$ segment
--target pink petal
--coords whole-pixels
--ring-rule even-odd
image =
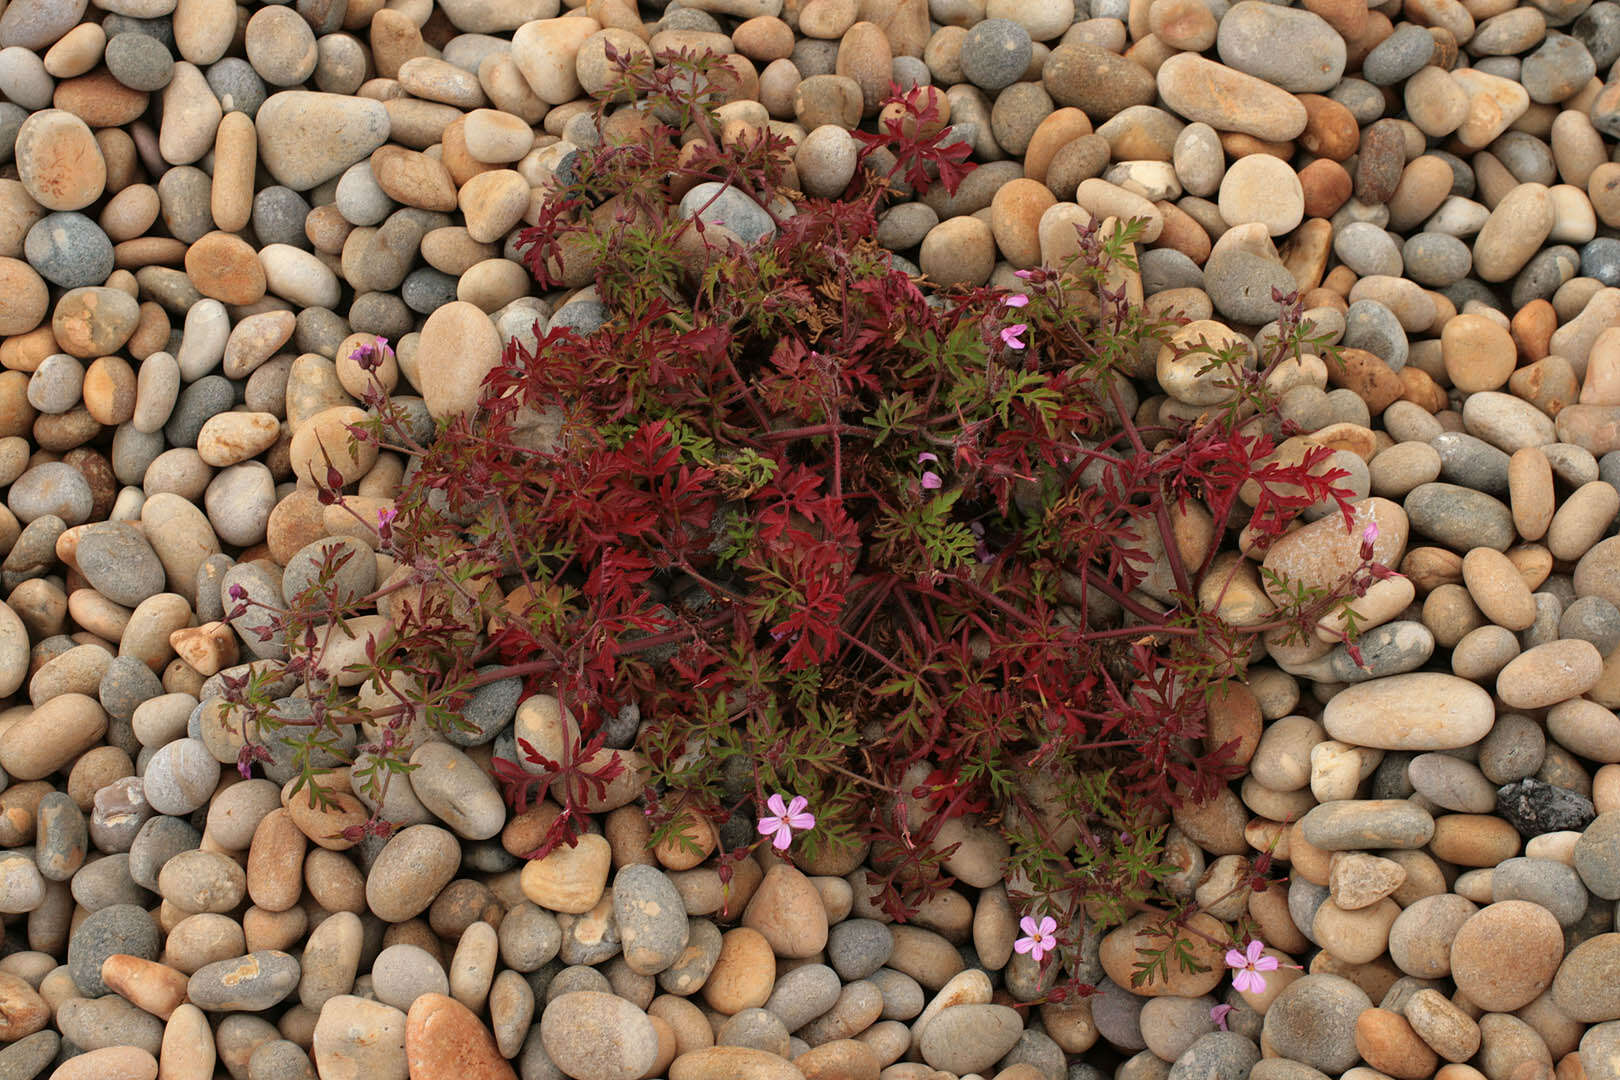
[[[1247,944],[1246,952],[1249,965],[1252,966],[1262,957],[1265,947],[1263,942],[1257,939],[1253,939]]]
[[[1024,294],[1014,294],[1004,298],[1003,302],[1006,306],[1014,308],[1021,308],[1025,306],[1029,303],[1029,297]]]
[[[782,827],[782,822],[780,818],[768,816],[760,819],[758,826],[758,832],[763,835],[770,835]]]
[[[1222,1030],[1227,1030],[1227,1017],[1229,1013],[1233,1011],[1233,1006],[1223,1003],[1215,1006],[1210,1010],[1210,1016],[1213,1022]]]
[[[1014,948],[1017,953],[1022,954],[1030,953],[1035,946],[1035,942],[1032,938],[1024,937],[1016,940],[1014,944]]]
[[[789,814],[782,795],[778,793],[770,796],[767,800],[767,805],[773,814],[780,818],[784,818]]]
[[[1226,952],[1224,960],[1227,966],[1234,969],[1241,969],[1246,967],[1247,963],[1247,959],[1244,954],[1235,949],[1230,949]]]
[[[1039,931],[1039,927],[1037,921],[1031,916],[1024,916],[1020,921],[1019,925],[1021,930],[1030,935],[1036,935]]]
[[[1233,978],[1233,986],[1240,992],[1248,992],[1251,988],[1251,980],[1258,978],[1246,969],[1237,971]]]
[[[801,795],[795,795],[788,805],[786,811],[786,815],[790,818],[801,814],[808,807],[808,798]]]
[[[1053,935],[1057,928],[1057,921],[1051,916],[1045,916],[1041,921],[1039,928],[1041,934],[1049,937]]]
[[[926,490],[938,490],[942,485],[942,481],[938,474],[931,471],[925,471],[922,476],[921,481],[921,486]]]
[[[1256,971],[1264,972],[1277,970],[1279,966],[1279,962],[1276,957],[1268,956],[1262,956],[1253,965]]]
[[[1037,942],[1030,952],[1030,956],[1035,962],[1040,963],[1050,948],[1043,943]]]
[[[1028,280],[1033,277],[1034,271],[1027,269],[1014,271],[1014,276],[1015,276],[1021,279]]]
[[[773,840],[773,846],[778,850],[784,850],[790,845],[792,836],[791,829],[783,825],[777,832]]]
[[[922,451],[917,456],[918,463],[937,463],[939,459],[935,453],[927,451]]]
[[[814,828],[816,822],[816,818],[813,814],[806,812],[789,816],[788,823],[793,829],[802,831]]]

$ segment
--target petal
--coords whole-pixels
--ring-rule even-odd
[[[1014,950],[1020,954],[1027,954],[1034,948],[1035,944],[1034,939],[1027,937],[1016,939],[1014,946]]]
[[[765,817],[760,819],[758,826],[758,832],[763,835],[769,835],[781,828],[782,822],[780,818],[774,817]]]
[[[1004,298],[1004,304],[1009,307],[1016,308],[1021,308],[1025,306],[1029,303],[1029,297],[1024,294],[1014,294]]]
[[[777,832],[773,840],[773,847],[779,850],[783,850],[787,849],[791,842],[792,836],[791,830],[784,825]]]
[[[1255,971],[1265,972],[1277,970],[1279,966],[1279,961],[1276,957],[1268,956],[1262,956],[1253,964]]]
[[[1035,919],[1031,916],[1026,915],[1020,921],[1019,926],[1026,934],[1033,935],[1039,932],[1039,926]]]
[[[1247,969],[1237,971],[1233,978],[1233,987],[1240,992],[1247,992],[1250,988],[1250,980],[1253,976]]]
[[[1053,935],[1057,928],[1057,923],[1054,917],[1048,915],[1042,918],[1039,928],[1042,935],[1049,936]]]
[[[815,828],[816,819],[814,815],[807,812],[792,815],[788,820],[788,823],[793,829],[803,831]]]
[[[1249,964],[1253,966],[1262,956],[1265,948],[1264,943],[1258,939],[1251,939],[1246,948],[1246,953]]]
[[[931,471],[925,471],[922,476],[921,481],[921,486],[927,490],[934,490],[939,489],[942,485],[941,478],[935,473]]]
[[[770,796],[767,800],[767,806],[775,816],[785,818],[788,814],[782,794],[777,793]]]
[[[1224,961],[1229,968],[1240,969],[1245,968],[1247,964],[1247,958],[1241,953],[1235,949],[1230,949],[1225,954]]]
[[[801,795],[797,795],[792,798],[787,807],[785,816],[791,818],[800,814],[808,807],[808,798]]]
[[[1057,942],[1055,936],[1045,935],[1041,939],[1042,947],[1047,950],[1052,950],[1056,948]]]
[[[1038,941],[1030,952],[1030,956],[1035,962],[1040,963],[1046,954],[1048,948]]]
[[[939,459],[935,453],[927,451],[922,451],[917,456],[918,463],[926,463],[930,462],[937,463]]]

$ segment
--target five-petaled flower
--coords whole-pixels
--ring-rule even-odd
[[[1228,1031],[1228,1016],[1233,1010],[1233,1005],[1223,1003],[1217,1005],[1210,1009],[1210,1018],[1221,1031]]]
[[[1234,971],[1233,986],[1240,992],[1264,992],[1266,981],[1261,973],[1278,970],[1279,961],[1274,957],[1264,955],[1264,943],[1257,939],[1250,939],[1244,951],[1229,949],[1225,955],[1225,964]]]
[[[1026,936],[1016,940],[1014,944],[1015,951],[1021,954],[1028,954],[1036,963],[1040,963],[1046,954],[1056,948],[1057,943],[1055,935],[1057,928],[1056,920],[1049,915],[1043,917],[1038,924],[1032,916],[1024,916],[1019,923]]]
[[[1026,347],[1024,343],[1019,336],[1026,332],[1028,328],[1026,324],[1016,323],[1003,328],[1000,332],[1000,338],[1004,345],[1010,349],[1021,350]]]
[[[809,800],[801,795],[792,797],[790,802],[784,803],[784,796],[778,793],[770,796],[766,802],[771,815],[760,818],[757,831],[762,835],[772,836],[772,846],[778,850],[784,850],[790,845],[793,832],[808,830],[815,826],[815,816],[807,810]]]

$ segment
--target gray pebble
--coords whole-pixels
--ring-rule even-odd
[[[245,956],[208,964],[191,975],[188,986],[189,1000],[200,1008],[211,1011],[260,1011],[276,1005],[297,988],[301,966],[293,956],[276,950],[258,950]]]
[[[998,91],[1018,81],[1029,66],[1032,55],[1032,43],[1028,32],[1019,24],[1007,19],[993,18],[980,21],[971,28],[961,44],[960,61],[963,74],[972,84],[986,91]]]
[[[51,791],[42,798],[36,811],[36,836],[35,863],[45,880],[57,882],[68,881],[83,864],[89,850],[88,826],[84,814],[65,791]]]
[[[1233,250],[1216,254],[1209,259],[1204,268],[1205,288],[1216,308],[1224,315],[1237,322],[1259,325],[1275,320],[1281,312],[1281,303],[1273,298],[1273,291],[1286,296],[1298,290],[1293,277],[1282,263],[1242,250]]]
[[[109,665],[99,684],[98,699],[110,716],[125,720],[130,719],[140,704],[163,693],[162,682],[140,657],[125,656],[115,658]]]
[[[1393,371],[1400,371],[1406,364],[1409,352],[1407,336],[1398,319],[1383,303],[1373,300],[1358,300],[1349,307],[1344,317],[1345,329],[1339,344],[1365,350],[1384,360]]]
[[[112,272],[115,263],[112,242],[93,220],[79,212],[58,212],[45,215],[30,227],[24,241],[24,253],[29,264],[47,280],[63,288],[75,288],[101,285]]]
[[[1505,497],[1508,491],[1508,473],[1509,455],[1500,449],[1472,435],[1461,432],[1446,432],[1430,441],[1430,445],[1439,453],[1441,460],[1441,476],[1444,481],[1480,492]]]
[[[1508,900],[1525,900],[1542,906],[1553,914],[1561,926],[1571,927],[1586,913],[1589,895],[1576,870],[1562,862],[1543,858],[1514,857],[1497,864],[1491,875],[1492,901],[1497,902]]]
[[[253,231],[261,246],[273,244],[284,244],[309,251],[312,246],[305,231],[305,224],[310,208],[303,196],[289,188],[279,185],[272,185],[257,192],[254,197],[251,218]]]
[[[158,874],[169,859],[183,852],[200,848],[202,833],[185,818],[159,815],[149,818],[140,828],[129,849],[129,867],[132,880],[145,888],[156,892]]]
[[[827,950],[830,964],[847,983],[864,979],[886,963],[893,948],[893,936],[888,926],[873,919],[847,919],[833,927],[829,935]]]
[[[57,353],[47,356],[29,378],[27,393],[29,404],[42,413],[53,415],[67,413],[80,404],[84,374],[82,362],[70,355]]]
[[[456,299],[458,278],[431,267],[419,267],[407,276],[401,287],[401,297],[406,305],[415,313],[425,315]]]
[[[1435,40],[1426,28],[1402,21],[1392,33],[1369,52],[1362,63],[1362,78],[1377,86],[1392,86],[1404,81],[1416,73],[1430,61],[1436,47]]]
[[[140,531],[127,524],[108,522],[89,526],[80,536],[76,556],[80,570],[92,588],[116,603],[133,608],[148,598],[165,590],[166,574],[161,561]]]
[[[1173,1065],[1169,1073],[1170,1080],[1247,1080],[1250,1069],[1260,1060],[1259,1050],[1252,1041],[1233,1031],[1216,1031],[1201,1036]]]
[[[263,80],[246,60],[236,57],[227,57],[210,66],[206,74],[206,79],[225,111],[240,111],[253,119],[268,95],[267,88]]]
[[[103,908],[86,917],[72,935],[68,948],[68,966],[71,977],[81,993],[92,998],[112,992],[101,979],[100,970],[105,958],[114,954],[128,954],[155,961],[161,950],[161,936],[152,918],[143,908],[128,903]]]
[[[1421,284],[1431,288],[1443,288],[1465,278],[1472,266],[1472,252],[1468,245],[1456,237],[1436,232],[1421,232],[1408,238],[1403,245],[1402,254],[1407,276]]]
[[[82,524],[89,519],[94,503],[93,493],[83,474],[65,462],[44,462],[29,469],[13,483],[8,493],[7,504],[20,522],[29,523],[46,516],[55,516],[70,525]]]
[[[712,180],[697,185],[681,199],[678,210],[682,218],[690,218],[696,215],[706,225],[724,225],[737,235],[746,246],[775,233],[775,225],[764,209],[742,192]]]
[[[212,180],[208,173],[194,166],[182,165],[167,169],[157,182],[162,221],[172,236],[188,244],[193,243],[215,228],[211,212],[211,196]],[[196,292],[182,272],[175,283],[188,286],[191,293]],[[183,302],[175,305],[183,311],[186,306]]]
[[[123,85],[131,89],[146,92],[157,91],[168,85],[172,77],[173,58],[167,47],[155,37],[142,33],[124,33],[110,39],[106,47],[104,58],[110,73]]]
[[[203,425],[213,416],[230,410],[236,403],[236,386],[222,375],[207,375],[185,387],[178,396],[174,410],[163,430],[164,437],[171,448],[194,448]]]
[[[1584,45],[1598,70],[1607,70],[1620,56],[1620,5],[1606,0],[1600,0],[1586,10],[1574,23],[1571,29],[1572,36]]]

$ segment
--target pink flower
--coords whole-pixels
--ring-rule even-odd
[[[1261,973],[1277,970],[1280,962],[1274,957],[1263,955],[1264,942],[1251,938],[1244,953],[1232,948],[1225,953],[1225,964],[1235,971],[1232,984],[1240,992],[1264,992],[1267,982]]]
[[[1015,940],[1014,949],[1020,954],[1028,954],[1036,963],[1040,963],[1046,954],[1054,949],[1057,943],[1055,933],[1057,926],[1056,920],[1050,916],[1044,916],[1038,924],[1032,916],[1024,916],[1019,923],[1026,936]]]
[[[1034,275],[1034,271],[1030,269],[1014,270],[1014,276],[1024,280],[1030,280]]]
[[[1016,350],[1021,350],[1025,347],[1025,343],[1019,339],[1019,335],[1025,333],[1028,328],[1026,324],[1018,323],[1007,326],[1000,331],[1000,339],[1006,347]]]
[[[1210,1018],[1220,1030],[1224,1031],[1228,1030],[1227,1016],[1233,1011],[1233,1005],[1223,1003],[1215,1006],[1210,1011]]]
[[[1360,552],[1362,559],[1371,559],[1374,547],[1380,533],[1376,520],[1371,520],[1363,530]]]
[[[921,486],[926,490],[938,490],[942,485],[942,481],[940,476],[931,470],[927,470],[922,474],[921,481]]]
[[[772,836],[772,845],[778,850],[784,850],[790,845],[794,830],[809,830],[815,826],[815,816],[807,811],[808,799],[803,796],[793,796],[790,802],[784,803],[784,795],[774,794],[766,801],[772,816],[762,817],[758,823],[758,831],[761,835]]]
[[[1020,293],[1007,296],[1003,301],[1006,306],[1014,308],[1021,308],[1025,306],[1029,303],[1029,296]]]

